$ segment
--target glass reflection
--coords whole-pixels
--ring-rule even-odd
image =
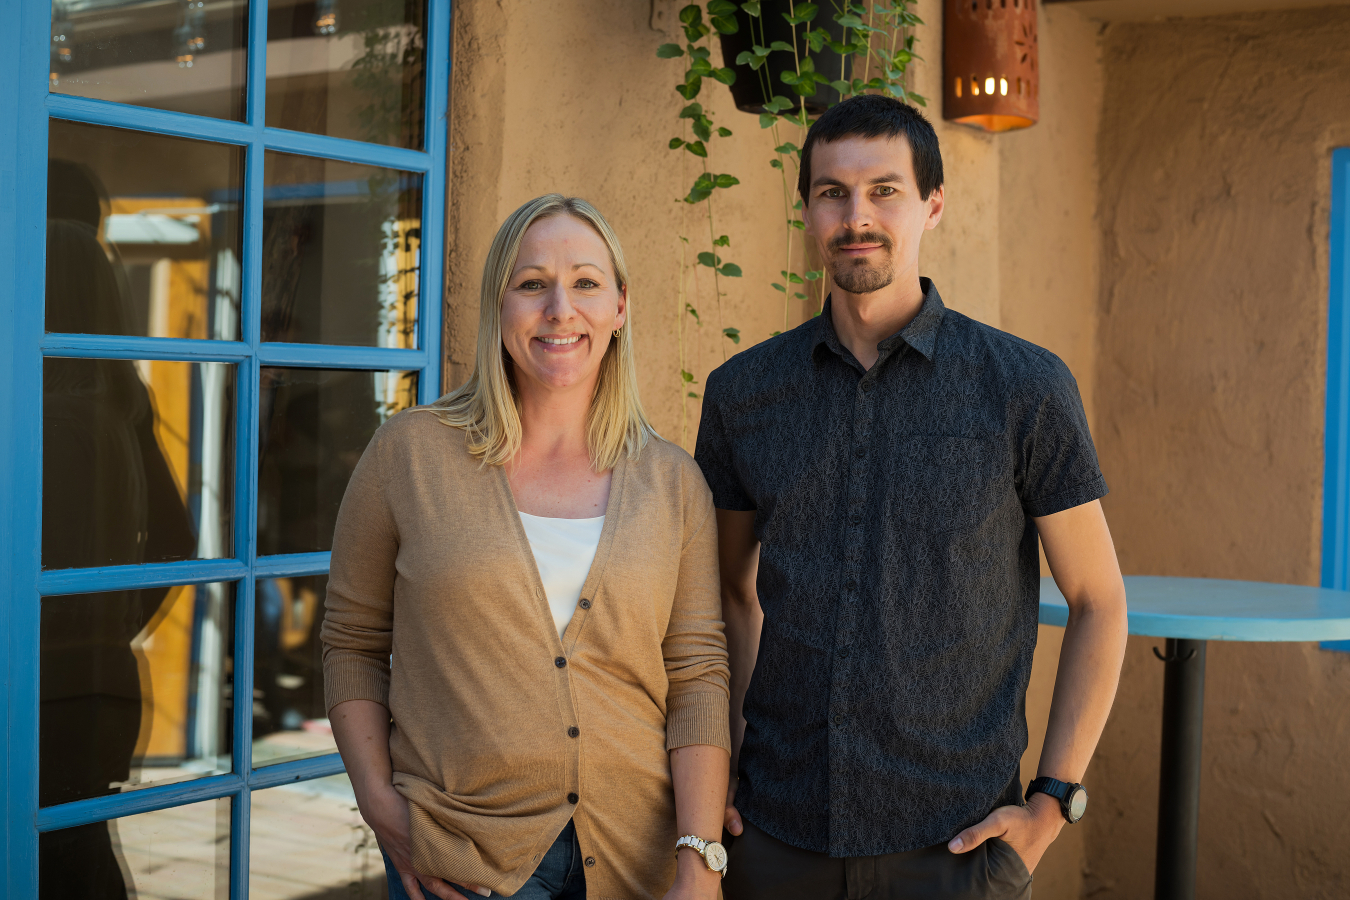
[[[356,900],[385,900],[386,883],[381,853],[372,831],[362,822],[348,776],[342,774],[252,793],[249,892],[250,900],[292,900],[341,897]]]
[[[235,587],[230,583],[211,584],[47,597],[41,601],[39,802],[45,806],[229,771],[231,756],[232,629]]]
[[[238,210],[243,168],[242,148],[55,120],[49,128],[46,330],[50,332],[230,340],[239,338],[241,222]]]
[[[225,900],[229,895],[230,816],[231,800],[223,798],[40,834],[39,841],[39,900]]]
[[[262,270],[262,340],[408,348],[415,347],[421,246],[421,176],[394,170],[268,151],[265,162],[265,190]]]
[[[229,557],[232,553],[235,366],[226,363],[68,358],[46,358],[43,362],[43,472],[42,563],[45,570]]]
[[[417,372],[302,369],[263,367],[261,373],[259,441],[258,553],[262,555],[330,550],[337,512],[349,479],[375,430],[392,415],[416,403]]]
[[[50,83],[51,92],[226,119],[243,120],[245,107],[247,4],[244,0],[90,0],[53,0],[51,10]]]
[[[266,125],[369,142],[421,149],[423,142],[426,1],[422,0],[270,0],[268,10]]]
[[[323,617],[327,575],[258,580],[256,587],[253,763],[255,767],[337,752],[326,713],[322,664],[322,646],[318,635]]]

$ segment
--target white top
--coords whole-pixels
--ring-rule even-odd
[[[605,517],[575,519],[540,517],[520,512],[520,517],[531,548],[560,638],[574,614],[596,553]]]

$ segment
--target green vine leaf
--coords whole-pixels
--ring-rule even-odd
[[[695,59],[692,62],[688,71],[693,75],[702,76],[713,76],[716,70],[707,59]]]
[[[691,100],[698,95],[701,88],[701,78],[694,76],[683,84],[677,85],[675,89],[684,99]]]
[[[771,283],[771,286],[776,290],[785,294],[787,291],[786,287],[781,284],[777,283]]]
[[[698,140],[703,141],[710,140],[712,134],[711,125],[711,121],[704,116],[699,116],[694,119],[692,126],[693,133]]]
[[[687,371],[681,369],[681,373],[682,380],[686,383],[697,383],[697,380],[693,374]]]
[[[672,137],[668,145],[669,149],[675,150],[680,148],[684,145],[685,141],[678,137]]]
[[[799,154],[800,150],[793,142],[785,142],[775,148],[775,152],[781,154]]]
[[[710,60],[710,50],[706,47],[698,47],[690,45],[688,49],[691,59],[702,60]]]
[[[686,312],[694,318],[697,324],[701,327],[701,320],[697,311],[691,304],[686,303]]]
[[[729,246],[730,242],[729,236],[724,234],[712,242],[714,246]]]
[[[703,114],[703,109],[700,103],[691,103],[683,108],[680,113],[679,118],[683,119],[690,118],[695,118]]]
[[[714,183],[716,187],[725,189],[731,187],[740,183],[738,179],[731,175],[727,174],[720,174],[715,176]]]
[[[730,0],[708,0],[707,5],[707,11],[710,16],[729,17],[734,17],[737,10],[736,4]]]
[[[775,159],[770,160],[771,167],[778,169],[783,169],[783,165],[781,161],[775,158]]]
[[[684,55],[684,51],[678,44],[672,43],[667,43],[659,46],[656,53],[658,58],[667,59],[680,57]]]
[[[809,281],[815,281],[819,279],[823,276],[823,270],[810,270],[805,273],[804,277]]]
[[[721,259],[711,252],[703,251],[697,255],[698,264],[704,266],[716,269],[721,263]]]
[[[739,266],[733,263],[727,263],[719,268],[717,271],[724,276],[729,277],[742,277],[742,271]]]
[[[759,17],[761,14],[761,5],[760,0],[750,0],[741,4],[741,9],[749,15],[753,17]]]
[[[686,394],[690,398],[697,399],[701,399],[699,394],[695,392],[691,391]]]
[[[791,100],[780,95],[775,95],[772,100],[765,104],[765,109],[773,113],[781,113],[797,105]]]
[[[778,117],[769,113],[759,114],[759,121],[761,129],[765,129],[773,127],[776,123]]]
[[[734,70],[730,68],[719,68],[712,71],[712,76],[718,81],[727,85],[733,85],[736,79],[736,74]]]
[[[700,158],[706,158],[708,154],[704,143],[701,141],[686,142],[684,146],[687,151]]]
[[[735,344],[740,344],[740,334],[739,329],[729,327],[723,329],[723,334]]]
[[[723,138],[732,136],[731,130],[724,127],[718,127],[717,132],[718,136]]]

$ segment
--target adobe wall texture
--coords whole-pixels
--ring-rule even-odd
[[[541,4],[462,0],[456,4],[452,95],[445,386],[460,384],[472,366],[481,268],[496,227],[520,203],[551,190],[592,199],[620,235],[633,274],[632,297],[642,396],[660,432],[693,450],[699,403],[680,400],[688,389],[679,382],[680,234],[690,238],[689,254],[708,249],[707,224],[680,199],[699,169],[692,155],[666,149],[668,138],[680,134],[680,99],[672,89],[684,72],[681,60],[656,60],[655,46],[679,38],[675,17],[683,0],[618,3],[596,0]],[[1093,216],[1098,179],[1095,152],[1101,84],[1095,27],[1071,8],[1041,10],[1042,123],[1024,132],[994,136],[941,121],[940,0],[921,0],[918,52],[927,59],[914,69],[914,88],[931,99],[929,110],[943,146],[948,206],[941,227],[925,236],[922,271],[935,280],[949,306],[1050,348],[1071,365],[1092,412],[1099,241]],[[687,367],[701,383],[723,357],[784,327],[782,297],[768,286],[783,268],[781,178],[769,165],[774,141],[753,116],[736,111],[725,88],[707,81],[699,99],[736,137],[711,143],[710,169],[736,175],[742,184],[715,195],[717,232],[732,236],[724,257],[741,265],[745,277],[723,281],[723,323],[743,331],[740,347],[719,339],[715,301],[707,268],[692,271],[684,288],[706,325],[687,328]],[[1082,831],[1067,830],[1036,875],[1040,900],[1080,896],[1083,865]],[[1043,628],[1027,706],[1032,742],[1023,770],[1032,777],[1049,704],[1061,631]],[[796,326],[815,308],[797,302],[788,309],[788,326]]]
[[[1350,10],[1334,8],[1109,27],[1103,37],[1105,92],[1099,146],[1102,247],[1095,422],[1098,445],[1112,494],[1104,501],[1125,573],[1317,584],[1319,568],[1330,150],[1350,142]],[[1349,895],[1350,774],[1343,757],[1350,740],[1350,656],[1307,645],[1209,645],[1201,809],[1199,897],[1343,897]],[[1120,696],[1092,770],[1093,808],[1086,825],[1087,893],[1095,898],[1149,897],[1152,889],[1162,667],[1149,652],[1158,641],[1131,638]]]

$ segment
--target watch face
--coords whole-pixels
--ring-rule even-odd
[[[721,871],[726,867],[727,861],[727,853],[723,845],[719,842],[714,841],[707,844],[704,851],[704,857],[709,869],[716,871]]]
[[[1070,821],[1076,822],[1083,817],[1086,810],[1088,798],[1087,792],[1081,786],[1072,791],[1068,799],[1068,806]]]

